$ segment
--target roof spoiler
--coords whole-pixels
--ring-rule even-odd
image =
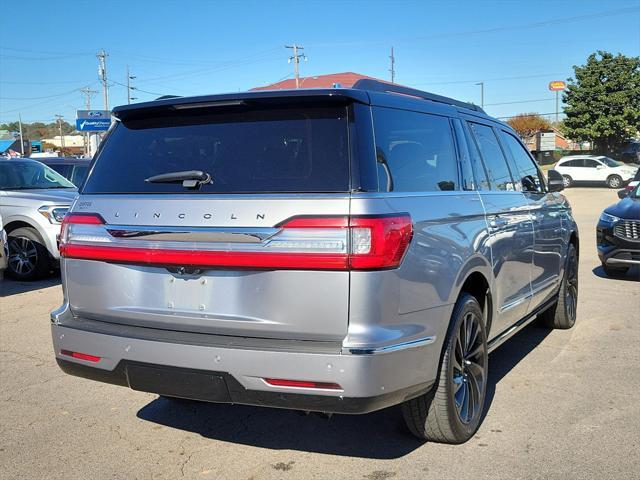
[[[388,93],[393,93],[420,98],[461,108],[469,109],[480,113],[487,114],[484,110],[478,106],[471,103],[459,101],[448,97],[430,93],[424,91],[386,82],[370,79],[360,79],[355,82],[352,88],[356,89]]]

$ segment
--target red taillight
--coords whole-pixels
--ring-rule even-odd
[[[128,263],[201,267],[342,270],[364,270],[394,268],[400,264],[412,237],[413,229],[410,216],[406,214],[390,216],[296,216],[279,225],[280,230],[261,244],[244,245],[240,248],[216,249],[216,243],[209,244],[211,248],[187,249],[174,245],[165,249],[161,243],[147,244],[143,241],[128,241],[111,236],[103,219],[98,214],[68,214],[64,219],[61,237],[60,250],[62,257]]]
[[[305,381],[295,380],[282,379],[264,378],[263,380],[268,384],[272,386],[291,387],[303,388],[318,389],[338,390],[342,390],[342,388],[339,384],[326,382]]]
[[[413,228],[411,220],[407,214],[400,216],[376,217],[352,217],[350,223],[352,249],[349,260],[351,269],[376,269],[397,267],[400,263],[412,238]],[[368,234],[370,237],[370,248],[368,252],[359,252],[359,244],[360,240],[366,247]]]
[[[96,363],[100,361],[101,357],[91,355],[83,353],[72,351],[66,350],[62,350],[60,351],[61,355],[68,356],[74,358],[91,362]]]

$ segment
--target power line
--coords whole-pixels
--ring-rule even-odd
[[[552,98],[546,98],[544,99],[539,99],[527,100],[515,101],[503,102],[497,103],[485,104],[485,106],[491,106],[510,105],[515,104],[530,103],[550,101],[551,101],[555,100]]]
[[[459,31],[455,32],[445,32],[423,36],[403,37],[392,39],[397,42],[423,40],[454,37],[497,33],[509,31],[520,31],[526,29],[533,29],[548,26],[582,21],[621,15],[626,15],[640,12],[640,7],[629,7],[598,12],[589,14],[567,17],[554,18],[526,24],[489,28],[490,29]],[[389,42],[389,39],[382,39],[374,41],[342,42],[318,44],[311,45],[316,48],[329,47],[338,47],[379,44]]]
[[[24,49],[12,48],[13,47],[0,46],[0,49],[5,50],[28,53],[32,53],[46,55],[62,55],[77,56],[92,55],[94,52],[76,52],[78,53],[62,52],[40,51]]]
[[[52,98],[56,98],[67,95],[70,93],[76,92],[78,90],[77,88],[75,89],[58,94],[51,95],[47,96],[37,97],[0,97],[1,100],[38,100]]]
[[[406,85],[415,86],[438,85],[460,84],[471,83],[477,83],[481,81],[486,82],[500,81],[509,80],[515,80],[537,78],[544,78],[556,76],[564,76],[568,75],[566,72],[564,73],[553,73],[530,75],[505,77],[485,79],[454,80],[454,81],[427,82],[425,83],[414,83],[410,82]]]

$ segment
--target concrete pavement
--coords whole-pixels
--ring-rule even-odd
[[[475,437],[464,445],[454,446],[421,443],[406,433],[398,407],[362,416],[306,417],[294,412],[249,407],[166,401],[155,396],[64,375],[56,366],[51,345],[48,313],[61,302],[61,290],[57,278],[32,284],[3,281],[0,302],[0,479],[177,479],[363,479],[376,480],[413,478],[430,479],[640,479],[640,286],[638,269],[633,269],[625,279],[608,279],[600,269],[595,247],[595,225],[602,208],[616,201],[615,191],[600,188],[574,188],[567,191],[581,232],[580,291],[577,325],[570,331],[549,331],[532,324],[491,355],[486,419]]]

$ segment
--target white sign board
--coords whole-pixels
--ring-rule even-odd
[[[555,150],[556,146],[556,132],[542,132],[538,134],[538,146],[537,151],[551,151]]]

